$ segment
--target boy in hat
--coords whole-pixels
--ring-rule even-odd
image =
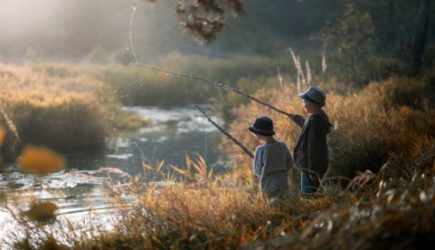
[[[294,158],[296,166],[302,169],[301,176],[301,193],[306,197],[316,192],[320,186],[321,180],[328,168],[328,158],[327,135],[330,131],[331,125],[328,117],[322,109],[325,104],[326,95],[323,90],[315,86],[311,86],[304,92],[298,95],[303,99],[305,109],[309,115],[306,119],[299,115],[293,115],[292,120],[303,129],[298,137],[294,151]]]
[[[256,149],[253,164],[253,169],[254,175],[259,181],[259,185],[262,191],[266,196],[268,198],[280,198],[288,191],[289,187],[287,174],[293,163],[293,161],[290,153],[285,143],[281,141],[277,141],[273,136],[275,133],[273,129],[273,121],[267,117],[259,117],[255,121],[249,129],[256,137],[260,144]]]

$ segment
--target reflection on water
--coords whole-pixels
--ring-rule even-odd
[[[59,208],[60,218],[65,218],[78,222],[89,216],[87,209],[90,205],[98,210],[93,216],[101,215],[97,221],[104,224],[108,222],[109,218],[102,218],[109,208],[103,198],[104,186],[109,174],[115,183],[121,183],[130,176],[143,173],[141,155],[149,163],[154,164],[164,160],[168,164],[173,164],[184,167],[186,154],[193,156],[200,153],[205,159],[209,168],[213,168],[215,172],[223,167],[225,160],[219,153],[218,147],[219,141],[222,137],[215,127],[208,122],[197,110],[189,108],[180,108],[168,110],[157,108],[131,107],[124,107],[124,111],[135,112],[144,118],[153,120],[152,126],[140,129],[134,132],[107,139],[107,148],[105,152],[99,155],[81,154],[67,155],[68,168],[61,172],[42,177],[16,172],[16,166],[8,166],[5,172],[0,174],[0,191],[19,193],[22,198],[33,196],[40,200],[45,200],[55,202]],[[13,221],[4,210],[0,210],[0,239],[3,240],[9,230],[14,230]],[[223,121],[215,116],[211,118],[219,124],[223,125]],[[148,181],[161,181],[155,176],[148,176]]]
[[[139,115],[145,119],[152,119],[153,126],[143,128],[131,133],[112,138],[108,138],[107,142],[108,148],[104,155],[95,156],[83,155],[74,155],[68,156],[69,165],[78,169],[97,169],[103,167],[117,167],[132,175],[138,174],[142,172],[141,155],[150,163],[154,164],[162,160],[170,164],[181,166],[185,165],[185,154],[193,155],[200,154],[207,160],[207,165],[211,168],[218,168],[223,166],[224,159],[221,158],[218,150],[218,146],[221,136],[215,127],[211,124],[196,110],[189,108],[179,108],[168,110],[157,108],[131,107],[124,107],[123,109],[128,112],[133,112]],[[218,123],[223,125],[223,121],[215,116],[211,118]]]

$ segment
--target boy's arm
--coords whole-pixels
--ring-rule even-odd
[[[304,127],[303,126],[305,122],[305,118],[300,115],[294,114],[291,117],[290,115],[290,119],[300,127]]]
[[[257,148],[255,152],[253,163],[253,168],[254,176],[261,176],[263,165],[262,160],[262,156],[263,152]]]
[[[285,149],[285,153],[287,162],[287,170],[290,170],[293,165],[293,160],[289,150],[286,144],[284,142],[283,144]]]

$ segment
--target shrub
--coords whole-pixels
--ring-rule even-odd
[[[64,152],[87,150],[98,150],[104,148],[104,139],[108,135],[110,124],[109,108],[115,106],[105,96],[108,92],[101,82],[89,76],[83,75],[63,65],[58,66],[50,65],[45,66],[38,65],[34,66],[17,67],[9,66],[0,66],[2,72],[9,72],[1,75],[1,84],[3,88],[8,88],[7,92],[0,93],[0,99],[1,107],[9,120],[2,116],[2,123],[12,122],[16,128],[22,145],[29,143],[45,145]],[[18,153],[19,147],[14,135],[10,132],[2,149],[5,157],[10,158]]]
[[[338,91],[329,91],[327,98],[327,104],[325,109],[335,127],[329,136],[330,156],[330,176],[339,175],[347,177],[353,176],[357,170],[371,169],[376,172],[386,162],[391,154],[405,151],[421,138],[434,138],[435,124],[434,111],[430,107],[429,103],[433,103],[433,99],[430,95],[431,83],[430,76],[419,80],[405,78],[392,78],[384,82],[373,83],[361,90],[339,95]],[[292,149],[299,133],[300,129],[287,118],[256,103],[252,102],[237,109],[235,113],[236,118],[229,126],[230,132],[250,148],[254,149],[256,144],[255,139],[245,128],[257,117],[261,115],[269,115],[276,123],[277,138],[283,139]],[[292,113],[303,113],[302,102],[297,95],[295,85],[286,85],[284,89],[260,90],[255,95],[262,100],[270,100],[271,104]],[[250,159],[246,157],[239,157],[238,166],[249,166]],[[231,144],[226,146],[232,152],[241,152]],[[249,171],[246,167],[244,171]]]

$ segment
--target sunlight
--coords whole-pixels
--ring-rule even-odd
[[[36,0],[0,0],[0,29],[10,35],[25,35],[25,32],[41,32],[48,27],[52,26],[55,21],[54,16],[56,8],[59,5],[56,0],[46,0],[42,1]]]
[[[227,249],[435,249],[435,95],[435,7],[430,0],[365,0],[322,1],[284,0],[14,0],[0,0],[0,249]]]

